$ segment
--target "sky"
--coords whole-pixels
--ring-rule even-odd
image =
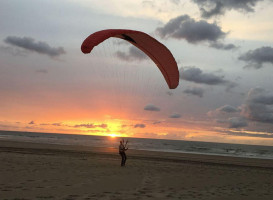
[[[57,1],[15,0],[0,1],[0,130],[63,133],[127,137],[134,137],[248,144],[273,145],[273,90],[272,86],[273,62],[273,0],[244,0],[240,1],[210,0],[138,0],[131,1],[119,0],[61,0]],[[162,75],[157,67],[147,56],[127,42],[116,38],[110,38],[94,48],[90,54],[83,54],[80,48],[84,39],[93,33],[105,29],[129,29],[145,32],[166,46],[172,53],[178,65],[180,76],[179,86],[175,89],[169,89]]]

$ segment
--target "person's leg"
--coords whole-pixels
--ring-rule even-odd
[[[122,161],[122,166],[125,166],[126,156],[124,152],[121,154],[123,155],[122,159],[123,163]]]
[[[122,153],[118,153],[121,155],[121,166],[123,166],[123,157]]]
[[[124,165],[125,165],[127,158],[125,151],[124,154]]]

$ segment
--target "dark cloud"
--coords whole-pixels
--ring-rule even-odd
[[[199,21],[196,21],[187,15],[183,15],[176,18],[172,19],[166,24],[162,27],[157,28],[156,30],[160,37],[163,38],[169,38],[169,37],[177,39],[184,39],[188,41],[190,43],[196,43],[204,41],[209,41],[213,42],[225,37],[226,33],[222,31],[220,27],[215,24],[211,24],[203,20]]]
[[[225,131],[224,134],[238,136],[244,136],[251,137],[266,138],[273,138],[273,134],[271,133],[266,134],[264,133],[253,133],[243,132],[239,132]]]
[[[187,15],[183,15],[172,19],[166,24],[162,27],[156,28],[156,33],[162,38],[167,38],[184,39],[188,42],[194,44],[204,42],[208,42],[210,47],[223,50],[229,50],[238,48],[233,44],[225,44],[220,41],[226,37],[227,33],[223,32],[217,24],[213,23],[209,23],[203,20],[197,21]]]
[[[107,128],[109,126],[106,124],[98,124],[100,125],[96,125],[96,127],[103,128]]]
[[[241,110],[235,107],[229,105],[225,105],[223,106],[222,106],[214,110],[208,112],[207,115],[211,117],[217,117],[221,116],[222,117],[226,115],[227,113],[230,117],[231,114],[239,113]],[[217,119],[217,123],[228,123],[229,121],[225,119]]]
[[[181,79],[197,83],[205,84],[210,85],[215,85],[224,84],[227,82],[224,78],[223,76],[219,76],[209,73],[204,73],[200,68],[194,67],[186,67],[180,69],[180,77]]]
[[[91,123],[92,124],[78,124],[73,126],[73,127],[78,128],[82,127],[89,128],[95,128],[95,125]]]
[[[47,123],[46,123],[42,123],[38,125],[43,126],[52,125]]]
[[[144,110],[151,111],[160,111],[160,108],[152,104],[147,104],[144,108]]]
[[[45,126],[51,126],[49,125],[56,126],[63,126],[63,124],[61,122],[58,122],[54,123],[42,123],[38,125]],[[64,125],[64,126],[65,126],[66,125]]]
[[[224,15],[226,11],[231,10],[235,10],[245,12],[254,12],[254,8],[259,1],[264,1],[262,0],[192,0],[193,2],[197,4],[201,12],[201,16],[205,18],[209,18],[215,16]]]
[[[27,124],[35,124],[35,122],[33,121],[31,121]]]
[[[126,61],[133,61],[137,60],[139,61],[144,60],[148,58],[144,53],[137,48],[133,46],[131,46],[128,53],[120,52],[122,51],[118,51],[114,54],[120,59]]]
[[[79,124],[72,126],[75,128],[85,127],[86,128],[107,128],[107,124],[102,124],[96,125],[92,123],[88,123],[86,124]]]
[[[144,124],[136,124],[135,123],[134,128],[145,128],[147,126]]]
[[[62,126],[62,123],[53,123],[50,125],[57,126]]]
[[[5,43],[18,47],[31,51],[38,53],[47,55],[51,57],[56,57],[66,53],[63,47],[59,47],[57,48],[49,46],[46,42],[40,42],[42,41],[34,42],[36,41],[32,38],[28,37],[23,37],[9,36],[4,39],[4,41]]]
[[[218,40],[224,39],[226,37],[227,33],[223,32],[219,26],[217,24],[213,23],[209,23],[203,20],[197,21],[187,15],[183,15],[172,19],[163,26],[156,29],[156,33],[162,38],[167,38],[184,39],[188,42],[194,44],[195,44],[203,42],[207,42],[211,45],[209,46],[211,47],[224,50],[228,50],[236,48],[236,46],[232,44],[224,44]]]
[[[170,115],[169,118],[181,118],[181,115],[177,113],[174,113]]]
[[[162,123],[162,121],[155,121],[151,124],[158,124]]]
[[[264,66],[262,65],[266,63],[273,64],[273,48],[268,46],[266,46],[264,47],[258,48],[254,50],[251,50],[240,56],[238,59],[244,61],[248,63],[245,67],[252,67],[258,69]]]
[[[267,105],[273,105],[273,95],[271,94],[266,94],[268,95],[263,95],[256,97],[255,97],[251,100],[255,103],[257,103]]]
[[[184,93],[194,95],[200,97],[200,98],[203,97],[204,91],[204,89],[199,87],[191,87],[193,88],[188,88],[183,91]]]
[[[240,128],[248,126],[248,124],[245,118],[239,117],[233,117],[228,119],[229,124],[229,128]]]
[[[212,85],[222,85],[226,86],[226,90],[228,91],[236,86],[237,84],[233,82],[229,81],[224,78],[224,76],[218,76],[211,73],[204,73],[200,68],[194,67],[183,67],[185,68],[180,68],[180,78],[184,80],[193,82],[201,84]]]
[[[229,50],[236,49],[239,47],[234,45],[235,44],[225,44],[218,41],[219,42],[211,42],[209,46],[213,48],[219,49],[222,50]]]
[[[269,93],[263,89],[261,88],[254,88],[249,91],[247,98],[242,106],[242,110],[241,114],[248,119],[255,121],[266,123],[273,123],[273,93]]]

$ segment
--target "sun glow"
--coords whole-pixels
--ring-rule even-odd
[[[109,136],[112,138],[114,138],[118,136],[114,133],[111,133]]]

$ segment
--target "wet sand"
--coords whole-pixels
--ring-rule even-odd
[[[91,199],[120,200],[155,199],[212,200],[273,200],[273,160],[228,157],[173,153],[169,153],[128,150],[126,167],[120,167],[120,157],[117,153],[117,149],[108,149],[74,146],[41,144],[5,141],[0,140],[0,199],[16,200],[43,199]]]

